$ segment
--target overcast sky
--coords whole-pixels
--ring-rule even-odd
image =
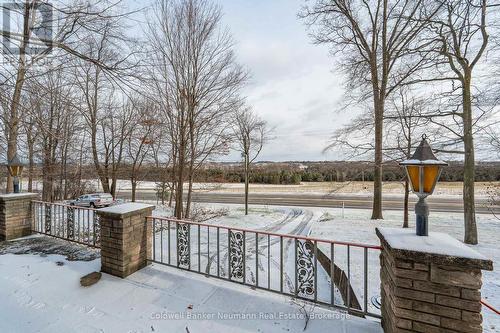
[[[244,92],[254,110],[275,129],[274,135],[275,139],[267,144],[261,154],[259,160],[285,161],[292,160],[323,160],[335,158],[332,154],[325,155],[321,152],[328,142],[329,136],[335,128],[349,119],[334,112],[342,95],[341,83],[337,74],[332,73],[333,63],[326,46],[313,45],[308,35],[306,26],[296,17],[305,0],[214,0],[222,6],[224,14],[223,22],[230,30],[236,42],[236,51],[239,62],[249,70],[252,78]],[[222,159],[227,160],[239,160],[239,155],[234,153]],[[135,0],[128,0],[137,3],[142,3]]]
[[[275,127],[275,139],[267,145],[260,156],[261,160],[322,160],[329,158],[321,153],[332,131],[342,120],[333,112],[342,94],[338,77],[332,71],[332,61],[325,46],[312,45],[303,22],[296,17],[305,0],[256,0],[252,1],[242,0],[218,0],[225,12],[224,21],[229,27],[237,43],[237,53],[241,63],[249,69],[253,79],[245,90],[249,103],[257,113]]]

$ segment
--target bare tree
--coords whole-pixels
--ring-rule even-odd
[[[95,60],[95,62],[79,58],[73,61],[74,66],[73,71],[75,81],[81,96],[80,109],[86,124],[90,140],[93,163],[101,184],[103,191],[116,196],[117,176],[124,154],[125,145],[131,130],[131,122],[135,111],[126,101],[123,85],[127,83],[125,78],[128,76],[127,67],[120,68],[121,81],[117,82],[113,75],[109,75],[109,71],[102,67],[101,63],[123,64],[128,55],[121,55],[125,50],[115,43],[116,36],[121,36],[122,26],[117,22],[105,22],[100,34],[90,35],[85,38],[85,46],[81,49],[87,56]]]
[[[159,129],[156,134],[156,138],[152,143],[152,152],[154,163],[154,167],[158,174],[158,178],[156,182],[156,186],[157,198],[160,198],[162,206],[165,204],[165,200],[168,196],[170,208],[172,204],[173,183],[171,174],[172,168],[171,162],[172,158],[171,147],[167,139],[167,135],[162,122],[158,122]]]
[[[426,126],[428,122],[422,115],[425,105],[424,100],[415,96],[410,90],[402,88],[390,100],[388,111],[385,117],[388,123],[388,127],[387,136],[389,137],[387,146],[394,147],[396,154],[391,158],[396,158],[401,161],[411,158],[412,152],[419,143],[419,136],[424,135],[422,127]],[[403,228],[409,228],[409,197],[410,191],[408,178],[405,176],[404,185],[404,211]]]
[[[320,0],[316,0],[313,5],[307,6],[300,14],[310,26],[317,28],[312,34],[316,43],[330,45],[342,71],[347,74],[346,85],[348,101],[357,102],[371,99],[373,104],[374,122],[374,191],[372,219],[382,219],[382,180],[384,116],[386,100],[399,87],[411,84],[416,74],[430,65],[432,54],[428,52],[430,43],[422,34],[430,19],[438,12],[440,5],[428,0]]]
[[[385,162],[386,163],[403,161],[410,158],[413,151],[419,143],[419,139],[429,123],[423,114],[428,106],[425,102],[423,98],[417,96],[416,92],[406,87],[402,87],[387,99],[387,105],[384,117],[383,147],[382,152]],[[337,150],[345,150],[348,159],[368,158],[373,156],[375,149],[374,139],[368,134],[373,133],[375,127],[375,123],[372,112],[368,111],[355,118],[353,121],[337,130],[331,138],[331,145],[335,146]],[[403,227],[409,227],[409,196],[410,192],[408,180],[405,176],[404,183],[404,214]]]
[[[450,89],[445,92],[444,99],[447,106],[429,115],[429,119],[435,124],[446,129],[456,137],[448,146],[463,145],[464,165],[463,195],[465,232],[464,241],[468,244],[478,244],[475,210],[475,198],[474,194],[475,182],[475,158],[474,135],[480,120],[488,113],[480,109],[480,94],[473,82],[479,67],[487,50],[490,37],[488,30],[488,16],[491,12],[488,0],[435,0],[443,9],[442,13],[433,18],[430,28],[436,36],[438,43],[436,51],[441,57],[437,62],[436,67],[439,74],[438,80],[445,78],[449,81]],[[451,118],[451,123],[445,120]]]
[[[40,158],[42,166],[43,191],[42,196],[43,200],[51,201],[57,199],[64,199],[65,176],[64,172],[65,164],[69,158],[67,149],[71,142],[75,133],[68,130],[75,122],[75,108],[73,102],[73,86],[67,82],[64,72],[59,69],[40,76],[35,80],[31,80],[27,86],[30,109],[23,112],[31,119],[26,135],[28,139],[28,151],[30,155],[30,165],[34,164],[34,153],[35,149],[40,152]]]
[[[175,216],[179,218],[189,217],[193,181],[196,170],[208,159],[227,150],[227,144],[229,140],[227,115],[234,106],[232,102],[246,78],[246,74],[236,62],[233,50],[233,41],[227,30],[221,26],[222,9],[206,0],[174,0],[170,1],[158,1],[155,7],[155,14],[148,28],[148,41],[152,51],[152,60],[155,70],[151,75],[154,88],[170,131],[175,183]],[[188,180],[188,190],[185,209],[183,202],[184,182]]]
[[[28,192],[33,192],[33,181],[35,176],[34,166],[35,168],[35,155],[36,149],[35,144],[37,141],[40,132],[37,128],[37,123],[34,116],[30,115],[24,119],[23,118],[22,124],[23,130],[26,134],[26,141],[28,157]]]
[[[233,131],[236,141],[236,150],[240,152],[243,159],[245,183],[245,215],[248,215],[249,180],[252,164],[259,155],[265,143],[269,138],[269,131],[265,122],[248,107],[242,106],[234,112]]]
[[[130,176],[132,191],[132,201],[136,202],[136,191],[138,182],[140,178],[141,169],[148,156],[152,151],[154,142],[156,141],[159,127],[156,118],[157,111],[147,104],[142,101],[133,101],[134,116],[130,134],[127,140],[127,159],[130,163]]]
[[[7,141],[7,159],[11,160],[17,151],[20,119],[22,118],[21,112],[21,105],[23,89],[26,82],[32,79],[33,73],[30,72],[43,60],[50,60],[55,67],[63,66],[65,62],[59,59],[67,55],[88,61],[100,66],[105,70],[112,71],[117,64],[105,64],[79,51],[78,46],[82,44],[81,37],[87,34],[101,34],[104,25],[101,23],[122,16],[115,11],[120,1],[116,2],[105,0],[100,0],[90,4],[76,0],[68,2],[62,1],[48,3],[35,0],[27,0],[22,2],[12,2],[13,6],[8,7],[1,5],[4,10],[9,9],[12,20],[20,22],[20,32],[13,30],[0,30],[0,35],[8,41],[8,45],[4,45],[6,50],[12,50],[11,54],[2,54],[2,57],[7,58],[1,75],[2,83],[9,86],[8,114],[4,117],[5,121]],[[9,175],[7,183],[7,192],[12,191],[12,181]],[[32,48],[41,44],[45,47],[36,52],[32,52]],[[49,20],[40,20],[44,15],[48,15]],[[52,29],[54,30],[51,37],[47,32]],[[38,45],[34,38],[37,34]]]

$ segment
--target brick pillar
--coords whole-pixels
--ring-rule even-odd
[[[442,332],[451,333],[458,332],[477,333],[482,332],[481,298],[482,270],[493,270],[492,262],[472,249],[448,235],[440,233],[430,233],[428,237],[416,236],[414,230],[407,229],[377,228],[376,232],[383,248],[380,256],[381,266],[382,322],[385,333],[402,332],[422,332],[427,333]]]
[[[151,223],[146,223],[146,217],[151,215],[155,207],[151,205],[136,203],[127,203],[120,205],[112,206],[107,208],[99,209],[97,212],[100,217],[101,233],[101,271],[113,275],[124,278],[147,265],[147,259],[152,249],[152,232]]]
[[[12,193],[10,194],[4,194],[0,195],[0,241],[15,239],[21,237],[26,236],[31,234],[32,218],[32,200],[36,200],[38,197],[38,193]]]

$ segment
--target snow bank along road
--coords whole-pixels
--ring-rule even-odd
[[[368,195],[341,194],[339,193],[326,195],[318,194],[299,194],[291,193],[287,194],[277,193],[250,193],[249,204],[289,206],[340,208],[343,203],[345,208],[371,209],[372,205],[372,197]],[[212,192],[193,193],[193,194],[193,201],[201,203],[214,203],[237,204],[244,202],[244,193],[219,193]],[[437,212],[463,212],[463,203],[461,198],[432,196],[428,200],[431,210]],[[383,210],[403,210],[403,196],[396,196],[392,195],[384,198],[383,205]],[[488,207],[488,199],[476,199],[476,212],[485,214],[493,212],[500,215],[500,206]],[[149,191],[138,191],[137,196],[139,200],[156,200],[156,193]],[[130,199],[130,191],[118,191],[118,197]],[[416,200],[415,196],[412,195],[410,199],[410,205],[412,208]]]

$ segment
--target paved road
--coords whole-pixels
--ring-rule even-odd
[[[371,209],[372,205],[372,198],[367,196],[348,194],[335,194],[329,195],[296,193],[298,194],[284,193],[273,194],[263,193],[250,193],[249,204],[289,206],[341,208],[343,204],[345,208]],[[193,201],[203,203],[217,203],[238,204],[244,202],[244,197],[242,193],[219,193],[203,192],[203,193],[193,193]],[[427,198],[432,211],[447,212],[463,212],[463,204],[460,198],[431,197]],[[388,210],[403,210],[403,197],[393,196],[387,196],[383,202],[383,209]],[[476,213],[492,213],[485,199],[476,200]],[[140,191],[137,196],[139,200],[156,200],[155,192],[149,191]],[[118,192],[118,196],[124,198],[130,198],[130,194],[127,190],[123,192]],[[410,207],[412,210],[417,198],[412,194],[410,201]],[[496,214],[500,214],[500,206],[496,206],[492,209]]]

